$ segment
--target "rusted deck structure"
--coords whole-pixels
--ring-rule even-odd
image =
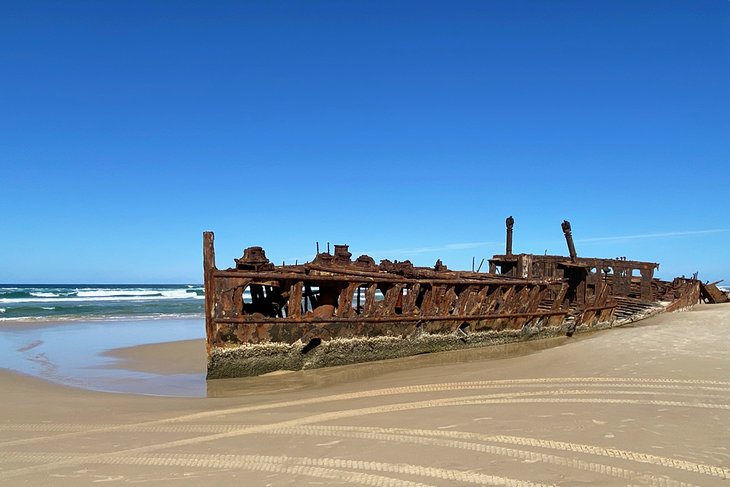
[[[576,255],[569,222],[563,222],[570,257],[511,253],[513,218],[507,218],[507,253],[490,258],[488,273],[449,270],[440,260],[431,268],[413,266],[410,262],[375,261],[365,254],[353,259],[346,245],[334,245],[334,252],[318,252],[310,264],[274,266],[261,247],[248,247],[232,269],[217,270],[212,232],[204,232],[205,307],[209,378],[257,375],[280,369],[292,370],[342,364],[559,335],[582,329],[610,326],[616,319],[630,319],[657,311],[656,301],[681,285],[661,285],[652,276],[659,264],[621,259],[580,258]],[[687,298],[684,287],[679,296]]]

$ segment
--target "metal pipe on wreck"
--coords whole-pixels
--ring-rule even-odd
[[[561,225],[566,239],[571,260],[573,262],[576,260],[577,256],[572,236],[572,231],[571,226],[569,221],[566,220],[565,219]]]
[[[512,255],[512,244],[513,232],[514,220],[512,216],[509,216],[506,220],[506,255]]]

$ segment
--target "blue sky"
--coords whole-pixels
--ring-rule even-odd
[[[247,246],[261,245],[275,262],[312,259],[316,242],[350,243],[352,252],[431,265],[440,257],[450,268],[470,268],[472,262],[504,251],[504,218],[515,216],[515,252],[567,253],[559,223],[571,220],[578,254],[661,262],[659,275],[666,278],[698,271],[705,280],[730,279],[729,163],[730,159],[730,3],[726,1],[481,1],[447,2],[297,1],[243,2],[34,2],[0,2],[0,283],[165,283],[201,281],[201,232],[215,230],[218,266],[225,269]]]

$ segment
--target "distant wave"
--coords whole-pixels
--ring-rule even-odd
[[[91,298],[96,297],[129,296],[149,296],[160,295],[162,291],[152,290],[147,291],[143,290],[121,290],[109,289],[107,290],[80,290],[75,293],[79,297],[87,297]]]
[[[45,297],[47,298],[60,297],[60,295],[56,293],[48,292],[31,292],[30,295],[36,297],[40,297],[44,298]]]
[[[121,296],[117,295],[93,297],[69,297],[47,298],[0,298],[0,303],[14,304],[23,303],[51,303],[74,302],[85,302],[138,301],[170,300],[175,299],[204,299],[204,296],[193,293],[182,293],[184,294],[169,292],[171,293],[157,293],[154,295],[125,295]]]
[[[196,297],[197,293],[184,289],[172,290],[138,290],[106,289],[104,290],[80,290],[76,292],[76,296],[86,298],[124,297],[133,296],[133,297],[180,298],[185,298]]]

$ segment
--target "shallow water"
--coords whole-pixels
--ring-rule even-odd
[[[0,367],[58,383],[97,391],[174,396],[202,397],[206,394],[205,374],[158,374],[111,367],[121,361],[102,354],[111,349],[178,340],[201,339],[205,336],[203,320],[197,319],[161,319],[153,320],[110,321],[17,324],[0,327]]]

